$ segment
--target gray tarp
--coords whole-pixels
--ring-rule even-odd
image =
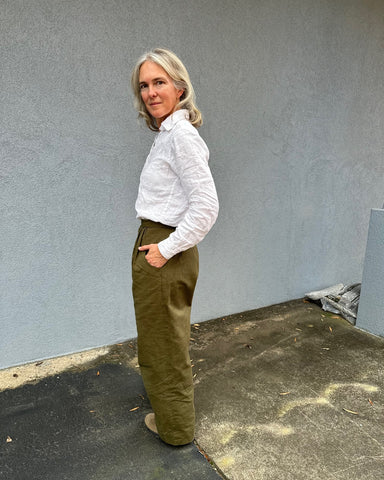
[[[320,302],[323,310],[335,313],[340,314],[354,325],[356,321],[361,287],[360,283],[348,285],[338,284],[319,291],[310,292],[305,295],[309,299]]]

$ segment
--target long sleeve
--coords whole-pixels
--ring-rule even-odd
[[[200,242],[209,231],[217,219],[219,208],[217,193],[210,169],[208,165],[208,150],[204,142],[197,133],[192,132],[188,135],[186,131],[176,131],[173,136],[172,149],[174,155],[171,161],[171,167],[175,172],[180,180],[180,184],[187,199],[188,206],[183,218],[173,233],[165,240],[159,243],[159,251],[167,260],[176,254],[189,248]]]

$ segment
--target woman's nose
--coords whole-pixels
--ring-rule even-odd
[[[153,86],[149,86],[149,90],[148,93],[150,97],[155,97],[157,94],[156,90]]]

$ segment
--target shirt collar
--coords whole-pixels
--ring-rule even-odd
[[[176,111],[166,118],[161,124],[159,128],[159,131],[163,131],[165,130],[169,131],[173,128],[175,124],[182,120],[187,119],[188,121],[189,117],[189,113],[187,109],[182,109]]]

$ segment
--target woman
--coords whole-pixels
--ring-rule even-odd
[[[145,421],[148,428],[159,435],[162,440],[171,445],[185,445],[194,439],[195,416],[194,412],[192,370],[189,353],[191,303],[198,274],[198,253],[196,244],[202,240],[215,222],[218,212],[218,203],[216,190],[208,164],[209,151],[196,130],[202,123],[201,114],[195,104],[194,93],[187,70],[175,54],[165,49],[156,49],[143,55],[138,61],[132,73],[131,83],[135,98],[135,107],[150,129],[158,132],[142,171],[136,205],[137,217],[142,221],[133,253],[132,262],[133,293],[138,334],[138,355],[143,381],[154,412],[147,415]]]

